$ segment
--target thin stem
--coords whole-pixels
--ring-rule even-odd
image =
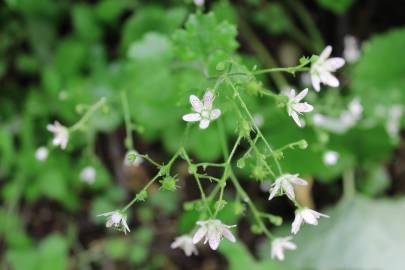
[[[140,158],[141,157],[146,160],[150,163],[157,167],[158,168],[162,167],[162,165],[155,161],[151,158],[150,159],[149,155],[137,154]]]
[[[85,122],[87,122],[91,115],[97,110],[106,102],[106,98],[104,97],[102,97],[98,102],[91,106],[79,121],[77,122],[72,126],[69,129],[70,132],[73,132],[79,129],[83,126]]]
[[[126,136],[125,141],[126,147],[132,150],[134,149],[133,144],[131,133],[132,133],[132,129],[131,124],[129,107],[128,103],[128,99],[125,91],[122,91],[121,94],[121,101],[123,109],[125,124],[126,132]]]
[[[160,175],[158,172],[143,188],[140,192],[145,191],[160,177]],[[120,211],[124,212],[126,211],[137,201],[138,197],[136,196]]]

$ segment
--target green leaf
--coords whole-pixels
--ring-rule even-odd
[[[354,0],[318,0],[318,3],[325,8],[335,13],[340,14],[344,13],[349,7],[353,4]]]
[[[403,252],[405,248],[405,235],[402,227],[405,222],[405,215],[401,214],[405,211],[405,200],[371,200],[360,197],[350,201],[342,201],[336,207],[324,213],[330,215],[329,219],[322,218],[318,226],[304,225],[294,240],[298,247],[295,251],[289,252],[286,258],[287,265],[301,269],[398,269],[403,269]]]

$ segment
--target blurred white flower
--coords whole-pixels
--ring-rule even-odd
[[[47,148],[43,146],[42,146],[38,148],[35,153],[35,158],[39,161],[43,161],[47,159],[49,152]]]
[[[339,158],[339,153],[335,151],[326,151],[323,156],[323,160],[324,164],[328,166],[332,166],[336,164]]]
[[[354,63],[359,59],[360,55],[360,53],[358,41],[354,36],[348,35],[344,37],[344,47],[343,56],[345,60],[349,63]]]
[[[337,78],[330,73],[334,72],[345,64],[345,59],[338,57],[329,58],[332,51],[332,46],[327,46],[322,52],[319,57],[312,65],[310,71],[311,76],[312,84],[315,90],[319,92],[321,83],[328,85],[332,87],[339,87],[339,82]]]
[[[295,200],[295,196],[294,189],[293,185],[298,185],[305,186],[308,184],[305,180],[298,177],[299,174],[284,174],[280,176],[279,176],[271,186],[269,200],[273,198],[278,194],[286,194],[290,200]]]
[[[95,168],[91,167],[92,166],[88,166],[84,168],[83,168],[81,172],[80,173],[80,177],[81,181],[82,181],[88,184],[93,184],[96,178],[96,172]]]
[[[208,243],[212,250],[216,250],[218,247],[223,237],[227,238],[230,242],[235,242],[236,240],[229,228],[235,227],[236,225],[229,226],[224,224],[218,219],[212,219],[214,220],[198,221],[197,223],[200,227],[196,232],[193,237],[193,243],[195,244],[201,241],[205,236],[204,244]]]
[[[400,126],[401,118],[403,114],[403,106],[401,105],[393,105],[388,111],[386,127],[386,130],[389,135],[392,139],[398,139],[400,130]]]
[[[273,259],[277,259],[281,261],[283,261],[285,257],[284,254],[284,250],[294,250],[298,247],[292,241],[291,243],[292,238],[290,235],[289,237],[277,238],[272,241],[271,246],[271,258]]]
[[[118,229],[122,231],[126,234],[126,232],[130,232],[130,230],[127,224],[126,220],[126,216],[121,213],[122,212],[116,211],[112,211],[114,212],[109,212],[98,215],[99,216],[104,216],[108,218],[106,222],[106,227],[108,228],[112,227]]]
[[[362,116],[363,108],[361,104],[360,99],[356,97],[348,104],[348,109],[342,112],[339,117],[332,117],[324,115],[318,113],[314,114],[312,120],[313,120],[313,124],[334,133],[341,134],[345,133],[351,128],[356,125],[359,120],[360,120]]]
[[[59,123],[58,121],[55,121],[54,124],[48,124],[46,129],[54,134],[53,142],[52,140],[53,145],[57,146],[60,145],[61,149],[65,149],[67,145],[69,138],[69,132],[67,128]]]
[[[299,230],[302,223],[305,223],[313,225],[317,225],[318,223],[317,219],[321,218],[319,217],[324,217],[329,218],[329,216],[323,214],[308,208],[303,208],[296,210],[295,217],[295,218],[292,224],[292,228],[291,233],[296,234]]]
[[[127,152],[124,159],[124,165],[130,167],[130,166],[134,166],[134,167],[138,166],[143,163],[143,158],[140,156],[139,156],[138,152],[134,150],[131,150]]]
[[[205,0],[193,0],[194,4],[197,6],[203,6],[205,2]]]
[[[261,127],[262,126],[264,122],[264,118],[262,114],[255,114],[253,117],[254,122],[257,127]]]
[[[186,255],[186,256],[190,256],[193,254],[198,255],[198,251],[194,243],[193,242],[193,238],[188,235],[181,235],[183,236],[176,237],[174,242],[171,244],[171,248],[173,249],[178,248],[184,249],[183,250]]]
[[[212,109],[212,104],[215,98],[212,92],[209,90],[205,93],[202,101],[197,97],[195,95],[191,95],[189,99],[192,106],[192,110],[196,113],[187,114],[183,116],[183,120],[189,122],[195,122],[200,121],[199,128],[204,129],[209,126],[210,122],[218,118],[221,114],[220,109]]]
[[[292,117],[295,122],[299,127],[303,127],[303,125],[300,120],[298,115],[304,112],[310,112],[313,110],[313,106],[309,104],[306,102],[301,103],[300,101],[308,94],[308,89],[306,88],[296,95],[295,89],[291,89],[291,90],[287,96],[288,96],[289,100],[287,104],[287,108],[288,114],[291,118]]]

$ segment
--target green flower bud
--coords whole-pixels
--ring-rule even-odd
[[[176,185],[178,180],[176,178],[169,176],[166,177],[159,181],[161,184],[161,188],[168,191],[175,191],[177,187],[177,185]]]
[[[219,62],[216,66],[216,70],[219,71],[224,71],[226,67],[225,63],[223,62]]]
[[[246,165],[245,160],[244,158],[240,158],[237,162],[237,167],[241,169],[243,169],[245,166]]]
[[[304,140],[300,140],[298,143],[298,146],[299,148],[304,150],[305,149],[308,147],[308,143],[307,141],[303,139]]]

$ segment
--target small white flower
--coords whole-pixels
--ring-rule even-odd
[[[270,192],[269,201],[273,198],[278,194],[286,194],[290,200],[295,200],[295,196],[293,184],[296,185],[306,186],[307,185],[307,181],[298,177],[298,174],[283,174],[275,180],[271,187]]]
[[[126,153],[124,161],[124,165],[129,167],[130,166],[134,166],[134,167],[138,166],[143,163],[143,159],[142,157],[138,155],[138,152],[134,150],[131,150]]]
[[[336,164],[339,159],[339,153],[335,151],[328,151],[324,153],[323,157],[323,161],[325,165],[330,166],[336,165]]]
[[[281,261],[283,261],[285,257],[284,254],[284,250],[295,250],[297,247],[295,243],[291,242],[292,238],[290,235],[289,237],[277,238],[271,242],[271,258],[273,259],[277,259]]]
[[[122,212],[116,211],[112,211],[114,212],[109,212],[98,215],[99,216],[104,216],[108,217],[106,224],[107,229],[108,228],[113,227],[117,229],[122,230],[126,235],[126,232],[130,232],[130,230],[127,224],[126,220],[126,216],[121,213]]]
[[[329,58],[332,51],[332,46],[327,46],[320,55],[318,59],[312,64],[310,71],[311,76],[312,84],[315,90],[319,92],[321,83],[328,85],[332,87],[339,87],[339,82],[337,78],[330,73],[334,72],[345,64],[345,60],[339,57]]]
[[[46,129],[54,134],[53,142],[52,140],[53,145],[57,146],[60,145],[61,149],[65,149],[67,145],[69,138],[69,132],[67,128],[59,123],[58,121],[55,121],[54,124],[48,124]]]
[[[35,153],[35,158],[39,161],[43,161],[47,159],[49,152],[47,148],[43,146],[42,146],[38,148]]]
[[[210,122],[218,118],[221,114],[220,109],[212,109],[212,104],[215,98],[212,92],[208,90],[205,94],[202,101],[197,97],[195,95],[191,95],[189,99],[192,106],[192,110],[196,112],[194,113],[187,114],[183,116],[183,120],[187,122],[195,122],[199,121],[200,122],[199,126],[201,129],[205,129],[209,126]]]
[[[319,217],[324,217],[329,218],[329,216],[323,214],[308,208],[302,208],[297,210],[296,209],[295,218],[292,224],[292,228],[291,232],[296,235],[299,230],[302,223],[305,223],[313,225],[317,225],[318,223],[317,219],[321,218]]]
[[[193,241],[192,237],[191,237],[187,235],[181,235],[183,236],[176,237],[174,242],[171,244],[171,248],[173,249],[178,248],[184,249],[183,250],[186,255],[186,256],[190,256],[193,254],[198,255],[198,251]]]
[[[204,244],[208,243],[212,250],[216,250],[218,247],[223,237],[227,238],[230,242],[235,242],[236,240],[229,228],[235,227],[236,225],[231,226],[223,224],[220,220],[214,219],[215,220],[198,221],[197,223],[200,227],[194,235],[193,239],[193,243],[195,244],[201,241],[205,236]]]
[[[306,102],[300,102],[308,93],[308,89],[306,88],[296,95],[295,89],[291,89],[290,93],[287,95],[289,99],[287,105],[288,116],[292,117],[295,122],[299,127],[303,127],[303,125],[300,120],[298,115],[304,112],[310,112],[313,110],[313,106],[309,104]]]
[[[193,0],[193,1],[196,6],[200,6],[200,7],[204,5],[205,0]]]
[[[359,59],[360,55],[360,53],[358,41],[355,37],[349,35],[344,37],[344,47],[343,56],[345,60],[349,63],[354,63]]]
[[[80,177],[81,181],[85,182],[86,183],[90,184],[94,183],[94,182],[96,178],[96,172],[95,168],[91,167],[92,166],[88,166],[84,168],[83,168],[81,172],[80,173]]]

